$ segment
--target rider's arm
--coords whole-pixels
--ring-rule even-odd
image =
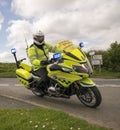
[[[44,66],[42,65],[41,64],[41,60],[37,58],[37,55],[34,47],[30,47],[28,50],[28,56],[31,64],[33,65],[35,71],[36,70],[40,68]]]
[[[60,49],[51,45],[51,44],[46,42],[45,44],[46,44],[49,50],[49,52],[56,53],[60,53],[64,52]]]
[[[63,51],[55,46],[54,49],[54,53],[62,53]]]
[[[46,42],[44,43],[47,45],[49,52],[53,52],[54,54],[54,51],[55,53],[54,48],[50,43]]]

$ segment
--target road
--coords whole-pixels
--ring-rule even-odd
[[[4,96],[4,97],[12,99],[10,100],[12,103],[12,100],[16,100],[19,102],[27,103],[27,104],[40,107],[45,107],[57,109],[61,110],[68,113],[72,115],[86,120],[91,123],[97,124],[111,128],[112,128],[115,130],[120,130],[120,79],[93,79],[98,86],[100,91],[102,95],[102,103],[97,109],[93,109],[85,107],[85,106],[80,103],[76,96],[72,96],[70,99],[52,98],[46,97],[42,98],[36,97],[36,96],[32,94],[33,93],[21,85],[19,83],[16,78],[0,78],[0,95]],[[25,104],[22,105],[25,106]]]

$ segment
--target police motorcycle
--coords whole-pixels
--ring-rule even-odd
[[[90,79],[90,76],[92,72],[92,68],[85,54],[82,49],[83,43],[80,44],[80,47],[78,47],[70,41],[61,41],[55,45],[55,48],[59,50],[60,53],[56,53],[51,56],[50,55],[49,63],[46,68],[48,73],[46,81],[41,81],[40,77],[36,76],[32,73],[33,71],[31,66],[22,61],[26,59],[25,58],[18,61],[16,55],[16,50],[15,48],[11,49],[11,51],[14,56],[16,63],[17,68],[16,70],[16,74],[17,78],[25,87],[29,89],[36,95],[40,97],[47,96],[51,97],[69,98],[74,95],[76,95],[80,101],[80,102],[86,106],[91,108],[95,108],[99,106],[101,104],[102,98],[100,92],[97,87],[95,83]]]

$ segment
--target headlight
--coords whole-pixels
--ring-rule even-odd
[[[92,66],[91,65],[89,61],[89,60],[86,61],[88,62],[84,65],[88,68],[89,74],[92,74],[93,72]]]
[[[72,72],[72,69],[66,67],[62,67],[62,70],[65,72]]]
[[[75,71],[81,73],[85,73],[92,74],[93,72],[92,68],[88,60],[87,62],[82,64],[79,66],[73,65],[74,72]]]
[[[81,73],[88,73],[88,69],[86,68],[84,64],[83,64],[80,66],[73,65],[74,72],[75,71]]]

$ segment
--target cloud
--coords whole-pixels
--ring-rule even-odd
[[[9,26],[7,30],[8,34],[7,41],[8,39],[8,46],[12,47],[16,47],[17,49],[21,49],[25,48],[26,45],[25,40],[30,39],[31,39],[32,35],[32,30],[31,32],[32,26],[28,21],[24,20],[14,20],[9,22]]]
[[[39,29],[46,33],[46,40],[53,44],[58,41],[61,40],[67,39],[75,41],[78,43],[82,40],[86,43],[88,49],[105,49],[109,47],[110,43],[116,41],[120,42],[120,7],[119,9],[120,1],[118,0],[104,0],[100,1],[92,0],[91,1],[87,0],[86,1],[82,0],[67,0],[63,1],[57,0],[59,1],[53,0],[16,0],[18,1],[14,0],[12,2],[12,10],[18,15],[22,18],[26,19],[27,27],[34,32],[35,30]],[[21,38],[23,37],[18,37],[18,34],[21,34],[22,30],[17,29],[18,25],[20,25],[18,21],[14,21],[9,29],[9,35],[8,39],[12,39],[13,42],[9,43],[9,45],[13,45],[15,43],[14,39],[15,37],[23,39]],[[21,28],[26,27],[21,24]],[[24,19],[23,22],[25,22]],[[30,19],[31,23],[29,21]]]
[[[12,10],[12,13],[15,13],[17,17],[16,19],[9,21],[8,27],[6,31],[7,31],[7,47],[11,48],[15,47],[17,49],[17,53],[18,59],[22,57],[27,57],[26,54],[26,46],[25,37],[27,40],[28,45],[32,44],[33,40],[32,37],[33,33],[39,30],[43,31],[45,34],[46,41],[49,42],[54,45],[55,43],[60,41],[63,40],[71,40],[77,44],[82,41],[85,43],[85,50],[107,49],[112,42],[116,41],[120,42],[120,7],[119,9],[120,1],[118,0],[104,0],[100,1],[92,0],[91,1],[87,0],[66,0],[64,1],[58,0],[12,0],[11,6]],[[10,53],[11,52],[3,52],[2,54],[1,52],[0,60],[5,61],[5,59],[10,59],[8,60],[14,61],[14,59]],[[4,17],[0,11],[0,30],[4,21]],[[0,6],[6,6],[7,3],[3,0],[1,1],[0,2]],[[4,2],[6,3],[1,3]]]
[[[0,2],[0,6],[3,6],[4,7],[8,4],[5,0],[1,0]]]
[[[7,41],[7,47],[12,48],[16,48],[17,52],[17,55],[18,59],[19,59],[27,57],[26,53],[27,43],[28,45],[32,44],[32,25],[30,24],[31,23],[25,20],[13,20],[9,22],[9,26],[7,30],[6,30],[8,34]],[[9,59],[9,61],[12,61],[13,63],[14,59],[13,56],[10,56],[11,55],[9,51],[9,53],[7,52],[5,52],[1,55],[4,55],[1,57],[6,57],[7,59],[9,58],[7,57],[12,57],[10,58]]]
[[[1,12],[0,13],[0,29],[1,31],[2,24],[4,20],[4,18]]]
[[[75,0],[75,2],[72,0],[67,0],[63,1],[57,0],[59,1],[53,0],[33,0],[35,1],[31,0],[13,0],[12,3],[12,8],[15,12],[17,14],[23,17],[28,18],[39,16],[40,16],[46,13],[51,12],[58,11],[64,9],[66,7],[70,8],[73,6],[71,5],[75,3],[79,0]]]
[[[0,62],[8,62],[8,58],[11,62],[13,58],[12,55],[8,52],[2,52],[0,56]]]
[[[5,63],[10,62],[15,62],[15,60],[13,54],[12,55],[10,51],[11,51],[10,49],[9,51],[5,51],[1,53],[0,58],[0,62],[7,62]],[[29,63],[29,59],[27,58],[26,53],[25,51],[17,50],[16,56],[17,54],[17,59],[19,60],[23,58],[26,58],[26,61],[24,62]],[[22,54],[22,55],[21,56],[21,54]]]

